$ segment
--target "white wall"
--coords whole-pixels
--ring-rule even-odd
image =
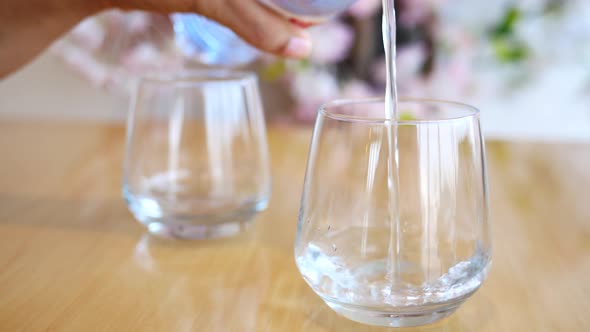
[[[490,96],[467,101],[481,108],[484,131],[489,138],[526,140],[590,142],[590,93],[580,90],[588,78],[587,73],[578,66],[561,66],[553,69],[539,72],[528,87],[509,96]],[[75,75],[51,55],[45,54],[21,71],[0,82],[0,120],[16,118],[52,120],[125,121],[128,102],[124,98],[115,96],[97,88]],[[480,73],[478,77],[483,80],[495,80],[497,75]],[[288,98],[274,92],[266,96],[278,95],[280,99]],[[280,107],[267,105],[267,112]]]
[[[0,120],[16,118],[34,119],[77,120],[108,121],[124,119],[127,109],[127,101],[123,98],[114,96],[92,86],[87,82],[78,77],[64,66],[53,56],[46,53],[25,68],[0,82]]]

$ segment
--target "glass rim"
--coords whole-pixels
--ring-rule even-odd
[[[139,78],[139,84],[149,84],[193,86],[200,86],[214,84],[225,84],[229,83],[238,84],[242,84],[252,82],[257,80],[257,76],[254,72],[229,69],[193,69],[189,70],[181,70],[174,72],[154,72],[145,74]]]
[[[378,124],[393,123],[401,125],[413,125],[435,123],[451,122],[473,118],[479,118],[480,114],[480,110],[476,107],[465,103],[432,98],[402,97],[399,100],[400,103],[415,103],[444,105],[463,108],[468,111],[465,115],[436,119],[390,119],[383,117],[368,117],[353,115],[347,115],[329,111],[329,109],[341,106],[360,104],[385,103],[385,97],[375,97],[373,98],[343,99],[339,99],[323,104],[319,109],[319,114],[325,117],[344,122],[359,123],[369,123]]]

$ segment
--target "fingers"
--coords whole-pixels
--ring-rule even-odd
[[[194,12],[212,19],[231,29],[246,41],[260,50],[280,56],[295,58],[304,58],[310,54],[312,46],[310,38],[303,28],[302,24],[296,21],[292,22],[264,6],[257,0],[102,0],[110,7],[116,7],[126,9],[139,9],[162,12]]]
[[[265,7],[256,1],[236,0],[228,0],[224,1],[214,1],[220,5],[209,7],[211,13],[203,13],[207,16],[230,28],[246,41],[255,47],[263,51],[277,55],[294,58],[304,58],[310,54],[312,46],[310,38],[304,29],[291,23],[285,18]]]

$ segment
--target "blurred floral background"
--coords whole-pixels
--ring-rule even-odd
[[[396,4],[398,20],[398,84],[402,95],[442,98],[470,102],[482,106],[485,115],[488,108],[496,113],[483,123],[503,129],[519,126],[524,130],[551,131],[556,120],[566,116],[573,121],[590,122],[590,2],[586,0],[500,0],[492,1],[398,0]],[[186,16],[163,16],[144,13],[111,11],[83,22],[64,39],[53,46],[52,51],[70,68],[96,86],[114,93],[127,95],[133,78],[147,71],[197,68],[207,65],[247,68],[258,72],[266,95],[289,100],[286,107],[278,107],[270,101],[267,110],[275,121],[312,123],[319,105],[334,98],[353,98],[383,95],[385,80],[385,65],[381,34],[381,0],[360,0],[346,12],[328,23],[309,28],[315,44],[312,56],[306,61],[288,61],[255,52],[228,31],[218,31],[213,22],[200,22],[199,29],[191,31]],[[201,41],[213,38],[216,44],[203,49],[195,38]],[[522,126],[531,121],[544,121],[536,126]]]

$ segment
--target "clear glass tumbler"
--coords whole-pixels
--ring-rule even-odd
[[[268,151],[264,118],[256,77],[252,74],[232,71],[195,71],[172,76],[155,76],[143,78],[140,82],[128,121],[128,132],[123,185],[123,192],[132,213],[152,233],[169,237],[190,238],[207,238],[233,235],[244,229],[258,212],[266,208],[271,189]]]
[[[323,107],[319,113],[312,142],[303,194],[295,248],[296,262],[306,282],[336,312],[352,320],[373,325],[396,327],[414,326],[431,323],[451,314],[478,289],[486,277],[491,260],[491,243],[488,222],[488,200],[485,155],[478,110],[464,104],[427,100],[402,100],[399,105],[402,120],[392,121],[383,118],[384,100],[334,101]],[[398,153],[389,153],[389,142],[397,131]]]

